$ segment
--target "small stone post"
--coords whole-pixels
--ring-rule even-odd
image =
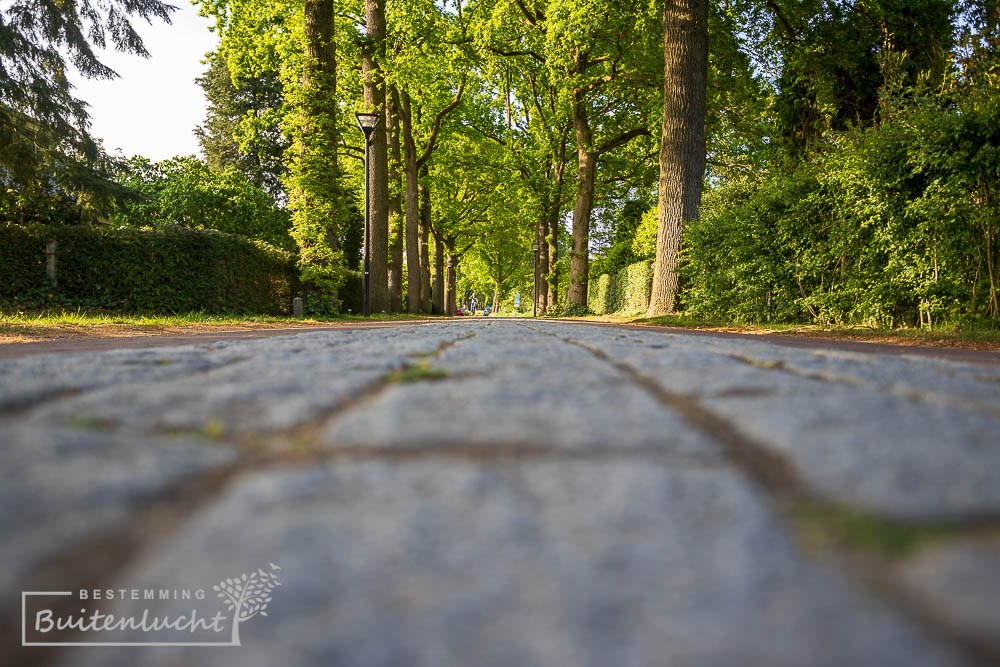
[[[298,319],[302,319],[304,316],[304,310],[303,299],[300,297],[294,297],[293,300],[293,316]]]
[[[53,239],[48,242],[46,249],[46,273],[53,286],[57,286],[56,261],[56,257],[57,241]]]

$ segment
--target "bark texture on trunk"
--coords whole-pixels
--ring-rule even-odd
[[[565,181],[566,151],[566,142],[561,139],[558,155],[555,166],[556,174],[555,195],[551,204],[548,226],[549,241],[547,247],[547,263],[549,275],[547,295],[547,302],[550,313],[558,309],[559,287],[557,264],[559,257],[559,245],[562,228],[561,217],[563,190]]]
[[[369,298],[371,312],[382,312],[390,309],[388,285],[389,205],[387,140],[386,97],[384,77],[377,64],[378,55],[384,52],[386,35],[385,0],[365,0],[366,28],[368,38],[367,47],[362,54],[362,69],[364,84],[364,95],[366,110],[380,115],[379,124],[373,134],[369,150],[370,162],[368,187],[370,196],[370,249]]]
[[[411,107],[408,95],[404,90],[401,94],[400,117],[403,137],[405,184],[405,219],[407,282],[407,312],[413,314],[421,313],[421,279],[419,219],[418,159],[413,137]]]
[[[543,267],[543,257],[547,258],[547,249],[545,239],[550,207],[550,201],[544,200],[540,209],[538,218],[535,227],[535,239],[534,243],[538,246],[539,250],[533,254],[534,273],[532,286],[536,286],[534,297],[536,310],[540,313],[545,313],[545,298],[547,293],[544,279],[547,273]]]
[[[421,302],[422,312],[429,312],[431,303],[431,268],[429,244],[430,228],[430,194],[429,187],[426,183],[428,176],[428,169],[424,164],[419,173],[424,182],[419,185],[420,215],[419,225],[421,284]]]
[[[432,312],[436,314],[442,314],[445,312],[444,291],[444,246],[439,236],[434,235],[434,268],[432,290]]]
[[[402,212],[402,200],[400,174],[401,151],[399,133],[399,113],[395,103],[395,92],[387,94],[387,113],[388,121],[386,127],[388,136],[390,197],[389,201],[390,245],[388,275],[388,285],[390,310],[395,313],[402,312],[403,263],[405,228]]]
[[[549,232],[549,224],[548,215],[542,222],[539,258],[539,281],[538,285],[539,307],[539,313],[545,314],[548,310],[548,286],[547,282],[549,270],[549,256],[547,239]]]
[[[444,241],[447,253],[445,284],[445,313],[450,316],[454,316],[457,311],[456,278],[456,267],[457,260],[454,256],[455,248],[455,242],[454,238],[448,238]]]
[[[573,215],[570,263],[570,281],[568,299],[570,305],[585,308],[587,304],[588,274],[589,266],[589,226],[593,204],[596,163],[597,156],[593,146],[592,132],[589,123],[584,91],[576,90],[574,94],[573,124],[577,142],[578,164],[578,183]]]
[[[338,109],[336,97],[336,47],[334,37],[334,8],[332,3],[319,0],[305,0],[304,6],[305,24],[305,35],[307,62],[302,75],[303,87],[308,90],[318,89],[317,101],[312,103],[319,107],[318,111],[330,119],[326,139],[331,147],[337,146],[337,125]],[[330,151],[329,161],[332,175],[339,175],[336,152]],[[307,127],[302,129],[307,136],[317,131],[316,127]]]
[[[325,144],[332,149],[325,152],[325,157],[330,167],[331,182],[325,185],[329,193],[336,193],[339,167],[335,148],[338,142],[337,124],[338,110],[336,98],[336,46],[334,37],[335,15],[332,3],[315,0],[305,0],[304,6],[306,63],[303,68],[302,79],[303,88],[311,93],[310,99],[305,103],[310,118],[316,115],[328,117],[330,123],[320,126],[308,121],[302,128],[303,139],[299,158],[308,159],[308,144]],[[337,220],[330,220],[325,233],[326,244],[335,251],[338,246],[339,225]],[[336,301],[336,293],[331,297]]]
[[[664,7],[664,109],[660,149],[659,210],[657,241],[651,296],[646,315],[653,316],[673,311],[678,287],[677,267],[683,232],[684,223],[696,218],[700,204],[705,162],[705,103],[707,79],[708,35],[707,26],[708,0],[666,0]]]

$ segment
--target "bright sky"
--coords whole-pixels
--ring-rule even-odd
[[[177,155],[200,154],[200,148],[192,130],[204,120],[206,104],[201,88],[193,80],[207,68],[201,61],[205,53],[214,49],[219,38],[207,28],[214,22],[198,16],[197,9],[184,0],[171,2],[180,8],[173,13],[173,25],[156,22],[149,26],[143,20],[133,21],[151,55],[148,59],[122,54],[112,49],[102,52],[101,60],[117,72],[121,78],[109,81],[87,80],[76,74],[72,78],[77,96],[90,104],[91,135],[104,140],[104,149],[113,154],[119,148],[126,156],[142,155],[157,161]]]

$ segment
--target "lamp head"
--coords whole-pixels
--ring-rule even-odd
[[[364,134],[367,139],[377,126],[379,119],[379,114],[373,113],[355,113],[359,127]]]

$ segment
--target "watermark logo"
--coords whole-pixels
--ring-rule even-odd
[[[257,615],[267,616],[266,609],[272,598],[271,593],[280,583],[274,570],[281,569],[272,563],[270,572],[260,569],[248,575],[244,573],[240,579],[227,579],[212,587],[223,600],[232,614],[231,631],[231,644],[240,645],[239,625]]]
[[[77,591],[22,591],[22,646],[241,646],[240,629],[242,624],[257,616],[266,616],[275,589],[281,585],[278,574],[280,567],[271,562],[267,568],[225,579],[210,587],[218,599],[213,599],[204,588],[187,589],[149,588],[83,589]],[[100,607],[108,601],[118,605],[116,614]],[[68,633],[74,633],[72,640],[62,640]],[[73,605],[78,600],[82,606]],[[222,640],[228,633],[228,641]]]

